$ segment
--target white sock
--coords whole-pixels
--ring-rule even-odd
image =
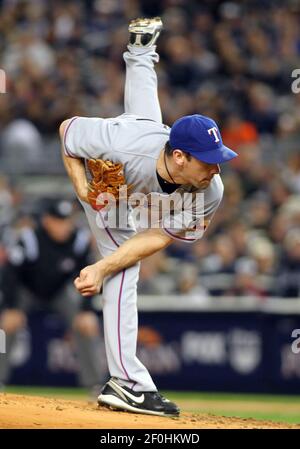
[[[156,45],[155,45],[148,47],[137,47],[132,45],[128,45],[127,47],[129,52],[135,55],[139,55],[147,53],[151,53],[156,51]]]

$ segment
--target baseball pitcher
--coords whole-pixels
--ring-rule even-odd
[[[224,145],[217,124],[210,118],[200,115],[185,116],[177,120],[171,128],[163,124],[157,91],[157,80],[154,65],[159,59],[155,44],[162,28],[161,18],[137,19],[130,23],[128,51],[123,54],[126,65],[125,98],[125,113],[118,117],[106,119],[98,118],[74,117],[63,122],[60,128],[63,161],[78,197],[84,209],[102,257],[100,261],[83,269],[75,280],[75,286],[83,296],[95,295],[103,287],[103,312],[106,352],[111,378],[104,387],[98,399],[99,404],[133,412],[164,416],[176,416],[180,412],[178,406],[160,395],[148,371],[136,356],[137,334],[137,284],[139,276],[139,261],[164,248],[176,240],[192,243],[201,237],[221,202],[223,191],[219,164],[234,158],[238,155]],[[173,195],[182,199],[181,203],[175,200],[173,209],[160,215],[159,226],[153,226],[138,232],[133,217],[134,208],[127,201],[126,220],[116,226],[111,226],[107,220],[107,210],[120,210],[124,195],[119,196],[126,186],[125,200],[130,194],[157,195],[163,199]],[[117,199],[113,205],[103,199],[103,194]],[[118,219],[124,218],[120,212]]]

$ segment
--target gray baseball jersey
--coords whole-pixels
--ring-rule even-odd
[[[127,184],[132,186],[131,192],[139,192],[144,194],[159,193],[162,198],[168,195],[162,191],[156,175],[156,164],[161,150],[164,146],[169,137],[169,127],[161,123],[132,114],[126,113],[118,117],[106,119],[98,118],[74,117],[70,122],[65,132],[64,139],[64,146],[65,152],[68,156],[88,159],[97,158],[123,164],[125,177]],[[215,175],[209,187],[204,190],[197,190],[188,185],[176,189],[174,197],[180,195],[182,200],[178,210],[173,210],[172,219],[168,213],[161,219],[161,226],[172,238],[193,242],[202,236],[204,231],[221,201],[223,192],[223,185],[219,175]],[[180,210],[184,205],[184,211]]]

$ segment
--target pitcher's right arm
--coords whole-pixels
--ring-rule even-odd
[[[84,160],[83,158],[76,157],[67,155],[65,149],[65,134],[69,126],[71,125],[72,119],[63,121],[60,127],[59,131],[61,142],[61,147],[62,159],[68,175],[72,182],[76,193],[79,198],[83,201],[88,202],[87,198],[88,190],[88,182],[86,176]]]

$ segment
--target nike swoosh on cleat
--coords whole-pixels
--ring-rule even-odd
[[[138,397],[128,392],[119,385],[112,381],[109,381],[110,385],[115,389],[120,391],[123,394],[133,401],[139,404],[141,404],[144,402],[145,398],[144,394],[140,394],[142,395]]]

